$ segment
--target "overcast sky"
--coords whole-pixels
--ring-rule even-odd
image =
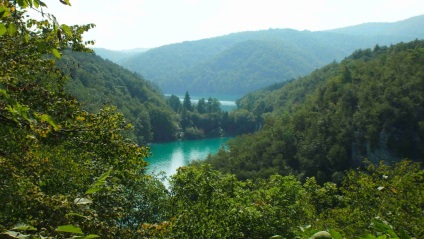
[[[178,42],[208,38],[236,32],[274,28],[290,28],[298,30],[309,30],[314,31],[331,29],[360,24],[367,22],[393,22],[424,14],[424,0],[418,0],[118,0],[70,0],[72,7],[65,6],[57,0],[45,0],[50,12],[56,16],[60,23],[71,24],[95,23],[97,27],[85,35],[86,40],[96,40],[96,47],[101,47],[116,50],[139,48],[151,48]]]

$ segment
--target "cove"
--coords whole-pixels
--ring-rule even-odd
[[[229,137],[222,137],[220,138],[204,139],[198,140],[178,141],[166,143],[154,144],[150,145],[150,151],[152,155],[145,159],[149,164],[147,172],[150,173],[158,173],[163,171],[168,177],[176,173],[177,168],[187,165],[192,161],[205,159],[208,155],[216,153],[220,147],[224,146]]]

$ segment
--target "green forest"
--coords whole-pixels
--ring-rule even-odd
[[[229,150],[221,152],[210,159],[210,163],[222,171],[236,174],[240,179],[268,177],[276,172],[283,175],[296,174],[301,178],[315,176],[319,182],[333,181],[338,182],[343,179],[343,172],[348,169],[360,166],[363,158],[367,158],[376,164],[380,160],[391,162],[406,158],[422,161],[424,153],[424,133],[423,122],[424,82],[422,70],[424,45],[422,41],[415,41],[407,44],[403,43],[390,47],[381,47],[377,46],[373,49],[359,50],[355,52],[340,63],[331,64],[314,72],[309,76],[278,86],[251,93],[238,101],[238,106],[253,113],[263,124],[262,130],[252,135],[241,136],[229,143]]]
[[[59,24],[41,0],[0,0],[0,174],[0,238],[306,238],[358,238],[363,239],[424,238],[424,93],[424,40],[358,50],[339,63],[334,62],[304,77],[281,83],[253,92],[238,100],[238,110],[223,113],[217,98],[202,98],[194,105],[187,91],[182,102],[177,96],[164,97],[158,87],[144,79],[94,55],[89,48],[93,41],[83,41],[82,34],[96,26],[92,24],[76,26]],[[169,178],[169,186],[164,185],[161,175],[146,174],[150,150],[146,143],[156,140],[174,140],[180,137],[190,139],[239,134],[216,154],[188,166],[179,168],[177,173]],[[41,19],[31,19],[25,12],[30,8],[40,11]]]

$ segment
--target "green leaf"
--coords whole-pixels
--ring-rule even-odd
[[[107,178],[110,174],[112,170],[113,169],[109,169],[108,172],[105,173],[99,177],[97,181],[93,184],[93,186],[86,191],[85,194],[92,194],[101,190],[106,183],[106,180]]]
[[[8,8],[4,6],[0,5],[0,18],[9,16],[10,15],[10,11],[9,8]]]
[[[101,190],[101,188],[95,188],[93,187],[89,189],[84,193],[87,194],[92,194],[97,192]]]
[[[7,30],[4,24],[0,23],[0,36],[5,35],[3,34],[7,32]]]
[[[38,52],[43,53],[46,48],[46,43],[44,41],[40,41],[37,45]]]
[[[10,237],[15,238],[29,238],[30,235],[26,235],[19,232],[11,231],[7,231],[0,234],[7,235]]]
[[[403,228],[400,228],[399,233],[400,234],[399,237],[401,239],[411,239],[411,237],[407,234]]]
[[[58,59],[62,58],[61,57],[61,56],[58,50],[54,48],[51,50],[51,51],[54,56]]]
[[[82,205],[91,204],[92,202],[92,200],[85,198],[76,198],[74,201],[74,203],[78,205]]]
[[[64,35],[71,36],[72,36],[72,32],[70,27],[64,24],[62,24],[61,27],[62,31],[66,34]]]
[[[47,5],[43,2],[39,0],[38,1],[40,5],[40,6],[45,7],[47,7]]]
[[[366,234],[368,235],[361,236],[360,239],[378,239],[376,237],[370,234]]]
[[[74,216],[76,217],[87,218],[85,219],[89,218],[85,216],[77,213],[69,213],[64,216],[66,217],[68,217],[66,218]]]
[[[71,6],[70,2],[68,1],[70,0],[61,0],[60,2],[66,5]]]
[[[38,230],[34,227],[29,225],[21,225],[17,226],[13,228],[12,229],[12,230],[23,231],[34,231]]]
[[[55,231],[60,232],[72,233],[77,234],[83,234],[82,230],[78,227],[71,225],[67,225],[63,226],[59,226]]]
[[[37,8],[39,7],[39,1],[38,0],[34,0],[33,3],[34,7]]]
[[[100,237],[94,234],[91,234],[87,236],[75,236],[72,238],[87,239],[98,238]]]
[[[46,114],[43,114],[37,117],[41,120],[41,121],[49,123],[55,130],[59,130],[58,129],[57,123],[56,125],[55,123],[51,118],[50,116]]]
[[[17,1],[19,6],[23,9],[27,8],[28,6],[28,5],[27,1],[23,0],[19,0]]]
[[[390,235],[393,238],[398,238],[397,234],[395,233],[391,227],[380,220],[376,219],[373,219],[372,222],[374,223],[374,227],[382,232],[383,232]]]
[[[8,26],[8,29],[7,29],[10,36],[14,36],[17,30],[16,29],[16,25],[14,23],[10,23]]]
[[[331,231],[329,231],[331,235],[333,238],[334,239],[343,239],[342,235],[338,232],[332,229],[329,230]]]

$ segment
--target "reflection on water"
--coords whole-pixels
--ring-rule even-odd
[[[159,144],[155,144],[151,145],[151,152],[154,154],[145,160],[149,162],[148,173],[157,173],[163,171],[166,175],[170,176],[176,172],[177,168],[184,166],[190,163],[191,161],[205,159],[208,154],[212,154],[217,152],[220,147],[224,146],[226,142],[229,138],[216,138],[212,139],[195,140],[187,141],[179,141],[168,143]]]
[[[182,166],[184,166],[184,162],[181,159],[185,158],[182,150],[181,147],[179,147],[175,149],[175,150],[172,154],[170,160],[169,168],[167,168],[166,173],[167,175],[171,175],[173,172],[168,170],[176,169]],[[161,164],[164,166],[166,166],[166,164]],[[152,167],[154,165],[153,163]],[[160,170],[163,171],[163,170],[164,169]]]

